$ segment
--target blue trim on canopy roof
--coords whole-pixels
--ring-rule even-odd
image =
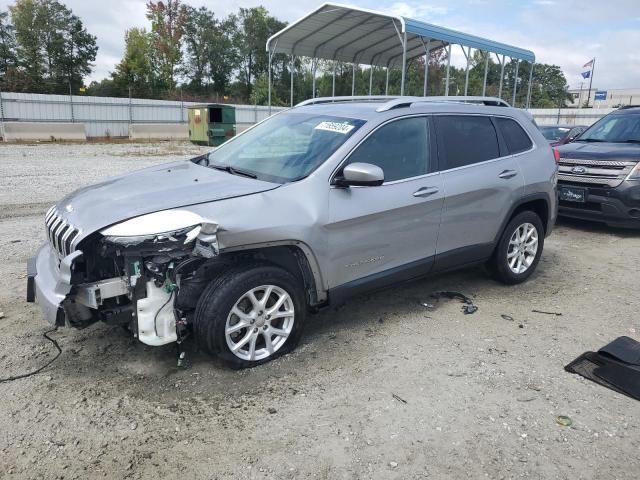
[[[453,44],[459,44],[481,50],[488,51],[531,62],[535,62],[535,56],[533,52],[528,50],[497,42],[473,35],[467,34],[446,28],[409,18],[403,17],[406,32],[424,37],[442,41]]]

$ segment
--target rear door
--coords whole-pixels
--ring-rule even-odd
[[[438,143],[439,165],[443,179],[445,195],[437,252],[436,267],[440,269],[483,259],[490,255],[497,235],[512,206],[523,194],[524,180],[516,157],[509,154],[506,144],[497,129],[493,118],[485,115],[451,115],[434,116]]]
[[[394,120],[381,126],[367,137],[349,156],[341,168],[350,163],[362,162],[377,165],[384,171],[385,181],[383,185],[370,187],[331,188],[329,195],[330,220],[328,226],[330,267],[329,281],[331,288],[353,281],[373,280],[364,277],[379,275],[379,279],[384,283],[386,277],[390,282],[400,278],[394,275],[409,277],[425,273],[432,265],[435,252],[443,198],[441,177],[435,169],[436,151],[429,117],[415,116]]]

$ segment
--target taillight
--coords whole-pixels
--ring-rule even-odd
[[[560,162],[560,155],[559,151],[555,148],[552,148],[554,157],[557,164],[561,163]]]

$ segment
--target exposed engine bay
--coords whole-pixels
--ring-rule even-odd
[[[83,328],[97,321],[127,326],[142,343],[155,346],[180,341],[184,335],[200,294],[210,279],[208,272],[225,263],[218,256],[216,232],[217,225],[204,223],[172,231],[168,233],[129,236],[121,235],[122,225],[90,236],[82,241],[78,247],[82,254],[74,262],[71,274],[71,289],[62,304],[65,315],[65,323],[76,328]]]

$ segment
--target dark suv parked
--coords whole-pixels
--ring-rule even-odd
[[[600,221],[613,226],[640,228],[640,106],[629,106],[621,108],[602,118],[583,133],[572,143],[557,147],[560,154],[559,177],[559,214],[570,217]]]

